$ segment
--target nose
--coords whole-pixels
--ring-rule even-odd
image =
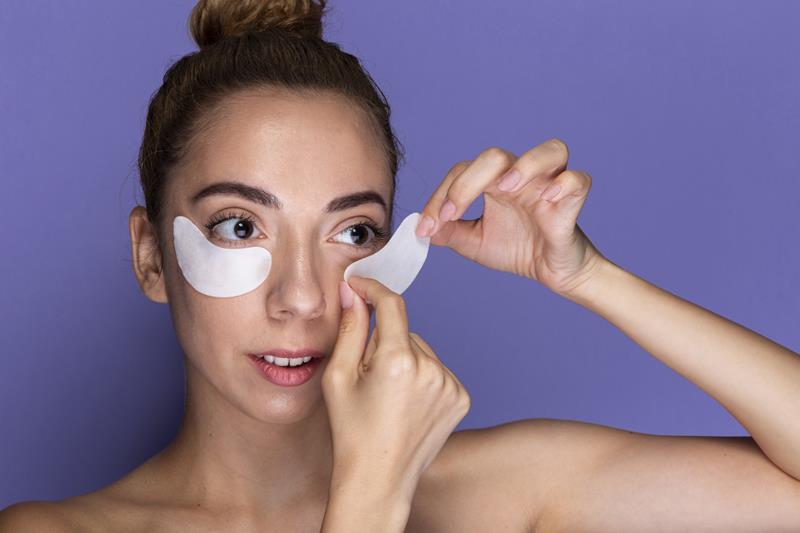
[[[274,263],[267,282],[270,287],[267,298],[267,304],[269,311],[269,315],[277,320],[297,319],[302,320],[312,320],[324,314],[326,304],[324,286],[324,279],[320,276],[325,270],[324,266],[316,263],[313,253],[309,249],[298,244],[294,244],[282,248],[278,261]]]

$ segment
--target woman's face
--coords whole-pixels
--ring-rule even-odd
[[[182,166],[172,174],[165,193],[163,242],[165,286],[177,337],[202,388],[212,385],[225,399],[260,421],[287,423],[304,418],[322,402],[320,379],[337,337],[341,310],[337,285],[347,265],[379,250],[389,238],[379,239],[365,223],[390,232],[391,179],[382,148],[362,111],[339,95],[305,97],[279,92],[245,92],[228,101],[193,143]],[[195,291],[178,269],[172,237],[172,221],[177,214],[190,218],[212,243],[223,247],[262,246],[273,255],[268,278],[254,291],[231,298],[213,298]],[[261,375],[248,354],[262,353],[272,348],[298,349],[311,347],[326,355],[312,378],[301,386],[285,387],[269,382]],[[229,181],[273,194],[280,208],[230,193],[205,195],[196,200],[192,198],[210,185]],[[339,197],[371,191],[384,205],[366,195],[367,200],[332,202]]]

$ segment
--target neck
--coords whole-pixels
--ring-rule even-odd
[[[314,503],[326,504],[332,469],[332,444],[328,414],[321,396],[304,418],[287,423],[274,423],[258,420],[229,401],[191,365],[187,365],[187,389],[184,418],[176,438],[161,454],[163,463],[167,464],[177,494],[188,504],[228,508],[232,506],[285,513],[289,508],[305,508]]]

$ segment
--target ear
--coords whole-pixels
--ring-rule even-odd
[[[161,253],[159,249],[157,230],[149,221],[144,207],[135,205],[129,216],[129,227],[131,242],[133,268],[138,282],[145,295],[151,300],[157,303],[168,303],[162,265],[163,265]]]

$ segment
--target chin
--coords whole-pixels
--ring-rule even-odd
[[[320,390],[313,392],[308,389],[304,389],[303,394],[289,391],[263,391],[257,396],[262,400],[256,405],[251,398],[248,405],[251,416],[262,422],[272,424],[293,424],[310,418],[325,404]]]

